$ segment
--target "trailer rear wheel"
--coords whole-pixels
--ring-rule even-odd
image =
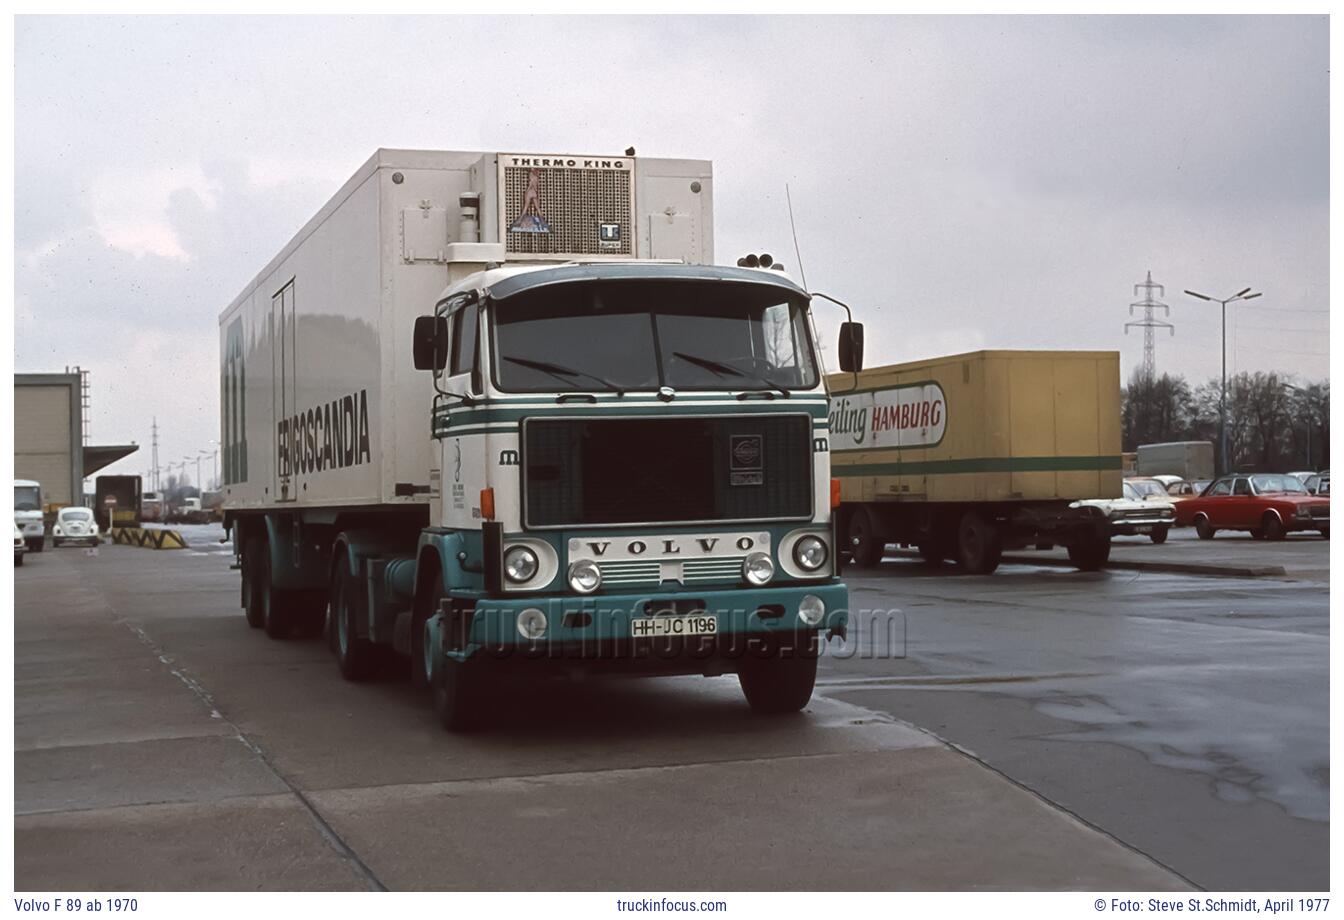
[[[998,567],[1002,554],[1002,536],[998,528],[978,512],[968,511],[962,517],[958,528],[957,541],[957,562],[968,572],[974,574],[990,574]]]
[[[359,636],[357,625],[358,580],[350,571],[344,560],[339,559],[331,580],[330,610],[333,645],[339,669],[344,679],[355,682],[366,680],[375,672],[375,649],[370,641]]]
[[[1109,553],[1111,548],[1109,534],[1095,533],[1074,541],[1067,548],[1069,559],[1077,568],[1083,571],[1095,571],[1101,569],[1109,559]]]
[[[242,561],[243,605],[248,625],[254,628],[260,628],[264,622],[266,599],[263,595],[263,587],[257,583],[261,556],[266,555],[266,544],[258,537],[253,537],[245,542]]]
[[[442,727],[449,732],[466,732],[481,729],[484,721],[484,696],[482,689],[485,677],[483,671],[484,663],[478,659],[459,660],[445,655],[435,668],[433,691],[433,700],[435,712]]]
[[[878,536],[876,522],[870,512],[865,508],[860,506],[853,509],[850,513],[847,528],[847,541],[853,565],[859,568],[869,568],[875,566],[881,561],[885,547]]]
[[[816,634],[802,635],[791,645],[783,645],[776,641],[771,641],[764,654],[748,652],[739,663],[738,676],[744,695],[752,709],[758,713],[777,714],[798,712],[808,704],[814,690],[819,652]]]

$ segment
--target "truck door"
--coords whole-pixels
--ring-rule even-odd
[[[272,428],[276,439],[272,456],[276,458],[273,487],[274,493],[281,502],[295,500],[295,449],[299,432],[293,428],[293,420],[296,414],[295,395],[295,283],[293,278],[273,296],[271,312],[274,424]]]

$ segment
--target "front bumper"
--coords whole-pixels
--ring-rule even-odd
[[[1147,534],[1159,527],[1173,527],[1177,525],[1174,514],[1162,515],[1154,514],[1124,518],[1113,518],[1109,519],[1110,530],[1113,535],[1117,534],[1124,535]]]
[[[25,539],[34,539],[42,537],[45,535],[44,525],[42,521],[25,521],[18,524],[19,527]]]
[[[837,581],[752,589],[687,590],[669,594],[606,594],[591,596],[528,597],[478,600],[472,612],[466,647],[448,654],[465,658],[482,649],[505,650],[543,646],[578,648],[645,641],[631,627],[636,620],[646,618],[646,604],[661,610],[676,604],[678,614],[692,609],[716,616],[718,629],[712,638],[788,635],[825,630],[845,631],[849,619],[847,586]],[[540,609],[547,617],[546,635],[535,641],[523,638],[517,627],[518,615],[525,609]],[[808,625],[799,617],[799,604],[807,594],[821,599],[826,611],[817,625]],[[448,612],[439,613],[435,630],[441,627]]]

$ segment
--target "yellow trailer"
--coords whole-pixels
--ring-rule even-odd
[[[1104,520],[1094,509],[1069,507],[1076,500],[1121,495],[1119,353],[1107,351],[982,351],[830,375],[829,425],[832,474],[840,480],[840,525],[854,563],[872,565],[888,542],[917,546],[932,563],[951,557],[973,572],[993,571],[1004,548],[1060,543],[1082,569],[1102,566],[1110,549]]]

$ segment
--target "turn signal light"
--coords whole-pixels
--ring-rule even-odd
[[[840,480],[833,477],[830,481],[830,505],[833,510],[839,507],[841,502],[841,491]]]
[[[485,488],[480,491],[480,509],[483,520],[494,520],[495,516],[495,505],[493,488]]]

